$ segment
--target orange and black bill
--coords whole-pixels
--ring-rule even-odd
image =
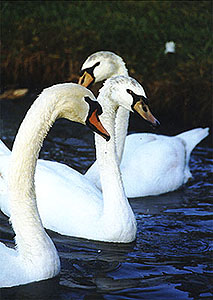
[[[78,83],[79,84],[84,86],[88,88],[89,87],[95,82],[95,78],[94,73],[95,68],[100,65],[100,62],[96,62],[93,66],[86,68],[80,71],[80,77]]]
[[[134,100],[132,106],[133,111],[134,111],[144,118],[147,121],[154,127],[159,127],[160,123],[152,114],[149,108],[148,104],[148,100],[146,97],[137,95],[132,92],[131,90],[127,90],[128,93],[131,94]]]
[[[83,70],[83,74],[80,77],[78,83],[79,84],[85,87],[87,87],[91,86],[94,81],[94,77],[89,73],[88,73],[86,69],[84,72]]]
[[[160,124],[160,122],[154,117],[149,108],[148,105],[143,102],[143,100],[140,100],[136,102],[133,107],[133,110],[139,114],[141,116],[147,121],[153,125],[151,126],[158,127]]]
[[[98,116],[102,114],[102,109],[100,104],[96,101],[91,100],[89,97],[85,97],[86,102],[88,103],[90,107],[88,116],[86,120],[86,125],[95,132],[102,136],[104,138],[109,142],[110,136],[109,134],[102,124]]]

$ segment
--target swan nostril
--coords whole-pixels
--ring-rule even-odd
[[[85,80],[85,75],[81,78],[80,82],[81,86],[84,82]]]
[[[145,113],[146,112],[148,111],[146,106],[144,104],[142,107]]]

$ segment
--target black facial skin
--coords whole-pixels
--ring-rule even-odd
[[[139,101],[142,99],[142,105],[144,111],[147,112],[147,108],[143,105],[143,103],[146,105],[148,105],[148,99],[146,97],[139,95],[135,94],[132,90],[128,89],[127,88],[127,92],[133,97],[133,101],[132,108],[134,111],[134,105]]]
[[[89,104],[89,110],[88,117],[86,118],[90,118],[92,114],[95,110],[97,110],[97,114],[98,116],[102,114],[103,113],[101,105],[96,101],[91,100],[89,97],[84,97],[85,101]]]
[[[147,114],[147,107],[145,106],[148,106],[148,99],[146,97],[139,95],[135,94],[132,90],[128,89],[127,88],[127,92],[133,97],[133,103],[131,107],[132,107],[133,111],[137,113],[138,115],[138,113],[134,108],[135,104],[139,101],[141,101],[142,107],[145,113],[146,112]],[[155,128],[159,127],[160,125],[160,123],[157,119],[155,124],[151,124],[152,127]],[[150,124],[149,120],[148,123]],[[147,121],[146,119],[145,121]]]
[[[94,74],[94,70],[96,66],[100,65],[100,62],[97,62],[97,63],[92,66],[92,67],[81,70],[79,74],[81,78],[81,75],[82,77],[85,71],[91,75],[93,79],[93,80],[89,85],[87,88],[88,88],[94,83],[95,79]],[[83,84],[84,80],[84,78],[83,76],[81,84]]]

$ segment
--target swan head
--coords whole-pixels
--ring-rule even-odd
[[[142,86],[138,83],[135,79],[128,76],[122,76],[116,76],[111,78],[107,80],[103,86],[100,91],[100,96],[102,95],[104,99],[111,99],[118,108],[120,106],[132,112],[136,112],[138,114],[155,127],[159,127],[160,123],[153,115],[150,110],[149,105],[149,101]]]
[[[80,72],[80,76],[79,81],[78,83],[86,87],[88,87],[95,83],[105,80],[113,76],[120,75],[128,75],[127,68],[126,70],[125,64],[121,57],[112,52],[106,51],[99,51],[89,56],[83,64]]]
[[[59,84],[52,87],[48,89],[46,89],[44,97],[48,97],[47,93],[49,93],[49,97],[53,97],[52,95],[54,94],[56,98],[60,98],[60,102],[56,102],[56,106],[55,111],[59,113],[57,113],[57,118],[65,118],[75,122],[78,122],[89,127],[93,131],[100,135],[108,141],[111,137],[100,121],[99,117],[102,113],[102,108],[91,91],[84,87],[74,83],[68,83],[66,84]]]

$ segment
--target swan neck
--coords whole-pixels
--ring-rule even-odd
[[[57,114],[54,109],[54,103],[48,99],[44,99],[40,96],[34,103],[29,110],[24,120],[21,125],[15,140],[11,156],[11,162],[9,172],[8,189],[9,187],[9,201],[12,225],[16,235],[15,240],[16,240],[17,250],[23,255],[37,256],[42,254],[42,248],[52,250],[53,255],[57,256],[55,248],[51,240],[44,230],[38,211],[36,200],[34,177],[35,173],[36,164],[41,146],[48,131],[57,117]]]
[[[128,130],[129,118],[129,111],[124,108],[120,106],[117,111],[116,115],[115,126],[115,137],[116,149],[119,165],[121,162],[122,158],[124,149],[125,141],[127,134]]]
[[[119,64],[119,66],[116,76],[119,75],[129,76],[128,75],[128,71],[126,67],[124,62],[122,61],[123,62]]]
[[[111,217],[116,215],[121,214],[127,209],[129,209],[127,198],[126,198],[121,177],[118,160],[115,147],[115,119],[117,107],[111,102],[107,100],[107,104],[102,111],[104,111],[100,118],[111,137],[109,141],[107,142],[102,138],[95,133],[96,153],[103,193],[104,205],[104,215],[110,215]],[[102,105],[103,105],[104,101],[101,101]]]
[[[125,140],[127,134],[129,121],[129,111],[124,108],[120,106],[119,106],[117,110],[115,124],[115,139],[116,149],[119,165],[121,162],[124,148]],[[128,71],[123,60],[118,64],[119,66],[116,75],[117,76],[118,75],[129,76]]]

